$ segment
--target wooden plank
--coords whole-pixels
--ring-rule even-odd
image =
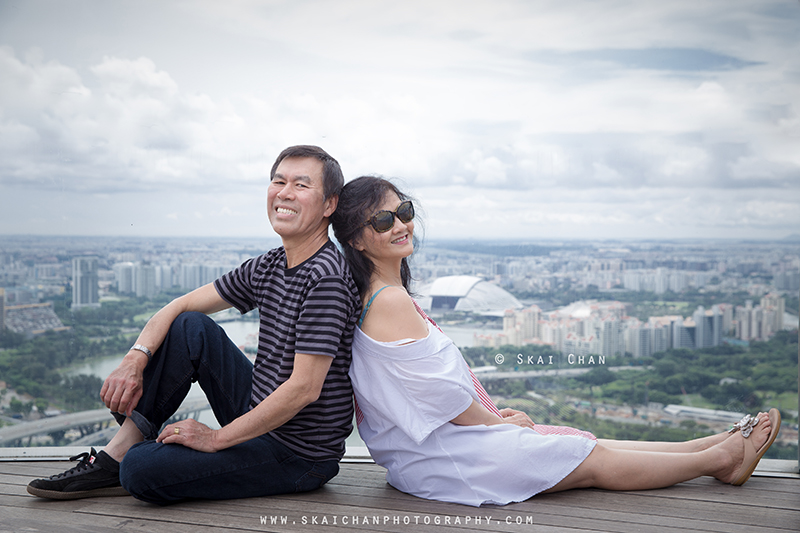
[[[771,506],[782,501],[791,502],[800,500],[800,494],[796,494],[793,490],[780,490],[779,484],[774,482],[770,484],[761,484],[755,483],[740,487],[736,487],[719,483],[706,486],[685,486],[643,491],[619,492],[623,494],[644,498],[653,497],[669,499],[713,501],[723,503],[733,503],[743,505],[764,505]],[[789,483],[781,483],[780,486],[789,485],[788,489],[792,489],[791,485],[800,485],[796,480],[785,480]]]
[[[597,494],[585,494],[581,491],[556,495],[547,495],[549,503],[543,503],[535,498],[524,504],[515,504],[503,507],[484,507],[477,511],[464,511],[465,506],[429,501],[411,497],[399,499],[381,498],[370,495],[368,491],[349,491],[339,488],[336,500],[349,501],[348,496],[357,496],[360,504],[376,509],[389,509],[393,512],[411,513],[426,512],[444,515],[476,512],[503,519],[520,517],[523,521],[533,516],[533,523],[555,526],[567,525],[582,528],[596,527],[601,530],[618,531],[634,531],[646,526],[673,527],[711,531],[750,531],[764,522],[766,510],[762,509],[732,512],[731,506],[719,506],[713,509],[707,509],[700,505],[695,509],[668,508],[655,503],[644,509],[639,506],[619,501],[612,506],[613,498],[596,498]],[[790,524],[796,517],[794,512],[778,511],[767,517],[783,525]],[[318,493],[310,493],[303,498],[304,503],[315,509],[329,499]],[[282,499],[300,499],[299,494],[274,497]],[[592,504],[584,507],[575,501],[577,497]],[[698,519],[703,516],[703,524],[698,524]],[[613,527],[605,522],[617,522]],[[565,509],[569,509],[569,514],[565,515]]]
[[[63,472],[77,465],[77,462],[59,462],[55,463],[45,462],[17,463],[4,463],[0,462],[0,473],[8,475],[15,475],[29,478],[28,481],[38,478],[46,478]]]
[[[168,532],[173,533],[213,533],[221,528],[204,525],[164,524],[152,519],[133,519],[107,516],[87,515],[80,515],[73,512],[50,510],[31,513],[30,509],[18,507],[8,507],[2,506],[0,510],[0,531],[27,532],[92,533],[106,532],[111,530],[138,531],[150,533]]]
[[[680,484],[683,486],[694,488],[700,488],[704,490],[715,487],[725,489],[732,493],[739,491],[748,491],[754,489],[767,492],[785,492],[800,495],[800,479],[761,477],[751,477],[744,486],[736,487],[724,484],[710,477],[702,477]],[[657,489],[660,490],[668,490],[666,489]]]
[[[472,507],[420,499],[398,491],[386,483],[384,469],[373,464],[352,463],[342,465],[340,474],[320,490],[308,493],[218,502],[187,502],[163,508],[143,503],[131,498],[101,498],[68,502],[47,501],[29,496],[24,488],[31,479],[48,476],[68,469],[76,463],[58,462],[0,464],[0,529],[17,530],[23,525],[30,530],[70,530],[60,526],[75,527],[74,531],[97,531],[118,528],[146,531],[192,532],[249,530],[270,531],[346,530],[375,531],[451,531],[611,531],[624,533],[643,530],[724,532],[755,531],[796,531],[800,520],[800,482],[790,479],[753,478],[743,487],[732,487],[706,477],[656,491],[621,492],[583,490],[537,496],[524,502],[501,507]],[[260,524],[263,517],[285,517],[287,524]],[[367,518],[368,524],[342,524],[343,517]],[[490,524],[474,522],[477,516],[490,517]],[[328,524],[310,523],[315,515],[318,522],[327,517]],[[403,524],[404,518],[418,523]]]
[[[586,506],[590,508],[600,506],[607,508],[613,506],[633,506],[638,509],[647,509],[656,512],[664,506],[680,508],[693,509],[700,507],[727,506],[733,506],[745,508],[796,508],[796,501],[784,500],[771,500],[761,497],[756,493],[751,501],[721,500],[716,497],[705,500],[673,497],[659,497],[634,493],[609,492],[598,490],[583,490],[568,493],[539,495],[533,498],[530,502],[536,502],[559,501],[568,496],[571,506]]]
[[[411,526],[414,531],[460,531],[464,530],[481,531],[573,531],[573,529],[540,524],[507,524],[501,517],[493,516],[487,521],[485,511],[477,510],[467,514],[445,516],[440,514],[423,512],[411,513],[401,513],[385,509],[373,509],[360,506],[333,505],[315,502],[312,507],[297,501],[277,501],[273,498],[263,498],[264,505],[258,514],[242,509],[236,512],[228,505],[204,509],[187,507],[183,504],[159,510],[162,519],[190,524],[194,520],[221,525],[240,524],[246,527],[262,529],[265,525],[279,527],[281,531],[304,531],[317,528],[338,528],[346,530],[356,529],[364,531],[407,532]],[[98,504],[98,509],[82,509],[81,512],[96,512],[100,514],[112,514],[135,518],[150,511],[146,509],[116,509]],[[266,524],[261,524],[261,517],[268,519]]]
[[[210,526],[198,525],[170,524],[161,526],[158,521],[142,519],[134,520],[128,518],[89,516],[78,516],[73,513],[69,513],[53,511],[37,513],[33,516],[25,509],[0,507],[2,511],[0,521],[0,531],[18,531],[35,532],[39,531],[49,533],[56,531],[60,533],[87,533],[125,530],[129,531],[156,532],[161,531],[173,533],[212,533],[221,529]]]
[[[771,512],[770,518],[782,524],[791,524],[797,517],[797,500],[792,501],[795,510],[786,509],[771,509],[777,505],[750,504],[745,506],[727,503],[712,503],[658,498],[636,499],[630,495],[596,490],[586,490],[567,493],[539,495],[526,502],[506,506],[501,509],[526,513],[560,515],[567,504],[572,515],[578,513],[582,516],[596,516],[597,511],[622,513],[614,519],[621,520],[634,509],[637,515],[645,515],[650,523],[656,516],[672,522],[677,518],[694,519],[699,516],[703,516],[705,520],[719,522],[721,526],[708,526],[709,530],[728,530],[731,523],[756,526],[760,525],[764,519],[764,513]],[[377,495],[367,489],[361,489],[354,487],[338,487],[337,492],[361,498],[368,494]]]

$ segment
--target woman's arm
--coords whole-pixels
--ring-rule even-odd
[[[497,417],[478,402],[473,400],[471,405],[463,412],[455,418],[451,420],[453,424],[466,426],[483,424],[487,426],[506,423],[513,424],[523,427],[533,428],[534,424],[528,415],[523,412],[510,409],[503,409],[501,412],[502,418]]]
[[[422,339],[428,335],[428,325],[426,320],[420,315],[406,291],[398,287],[388,287],[375,298],[367,314],[361,327],[365,334],[375,340],[383,342],[391,342],[406,339]],[[509,409],[501,411],[502,419],[491,412],[478,402],[473,399],[469,407],[463,412],[450,421],[458,425],[492,425],[506,423],[514,424],[523,427],[533,427],[533,423],[526,413]]]

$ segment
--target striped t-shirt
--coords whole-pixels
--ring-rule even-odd
[[[253,372],[251,408],[257,405],[291,376],[295,353],[331,356],[333,360],[318,400],[308,405],[286,423],[270,432],[273,437],[302,457],[311,460],[341,459],[344,453],[344,440],[351,433],[353,416],[352,387],[348,376],[353,335],[361,304],[357,289],[344,259],[332,243],[328,242],[310,258],[296,267],[286,269],[286,255],[282,246],[248,261],[214,282],[219,295],[243,314],[257,307],[260,314],[259,346]]]

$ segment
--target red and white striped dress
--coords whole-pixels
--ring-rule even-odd
[[[430,322],[428,337],[411,342],[386,343],[373,340],[356,327],[353,345],[353,359],[350,372],[357,403],[357,420],[360,434],[377,463],[387,468],[387,481],[399,490],[425,498],[477,506],[484,504],[505,504],[526,499],[557,484],[584,460],[594,447],[596,440],[590,433],[567,427],[535,425],[534,431],[511,424],[464,426],[448,423],[476,400],[498,416],[499,412],[452,342],[415,302],[418,312]]]

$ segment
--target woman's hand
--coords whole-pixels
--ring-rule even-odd
[[[508,408],[505,408],[499,411],[503,419],[503,423],[513,424],[521,427],[525,427],[533,429],[534,425],[535,425],[531,418],[524,412]]]
[[[186,419],[179,422],[167,425],[155,441],[167,444],[178,444],[203,452],[212,453],[218,451],[215,442],[215,437],[216,431],[201,423],[193,419]]]

